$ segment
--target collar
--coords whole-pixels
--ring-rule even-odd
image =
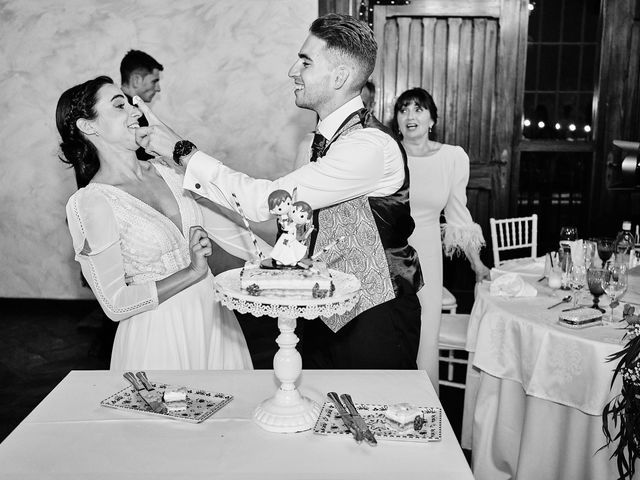
[[[364,107],[361,97],[358,95],[337,109],[335,110],[324,119],[318,123],[316,131],[322,134],[325,138],[330,139],[332,138],[344,121],[350,114]]]

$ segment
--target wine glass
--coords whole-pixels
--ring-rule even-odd
[[[560,230],[559,240],[561,246],[569,246],[565,242],[575,241],[578,237],[578,231],[577,227],[573,226],[562,226]]]
[[[597,250],[599,258],[602,260],[602,267],[604,268],[607,261],[612,257],[614,249],[614,239],[610,238],[599,238],[597,241]]]
[[[580,265],[573,263],[570,268],[568,279],[568,283],[573,293],[573,309],[577,308],[578,299],[578,295],[580,291],[585,285],[587,283],[586,272],[586,268],[584,265]]]
[[[627,289],[628,285],[628,279],[627,266],[623,264],[614,263],[607,265],[603,286],[605,293],[609,296],[611,304],[617,301],[623,296]],[[613,316],[614,306],[611,306],[611,315],[607,323],[614,323],[614,314]]]
[[[587,284],[590,292],[593,296],[593,305],[590,307],[598,310],[604,314],[605,310],[598,306],[599,301],[599,297],[603,295],[604,291],[603,284],[607,270],[603,268],[591,267],[587,269]]]

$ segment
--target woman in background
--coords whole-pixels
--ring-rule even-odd
[[[205,258],[212,252],[212,243],[202,226],[203,218],[201,208],[182,186],[183,173],[171,162],[158,157],[147,162],[136,159],[135,130],[138,126],[139,110],[128,103],[123,93],[109,77],[101,76],[71,88],[62,94],[57,105],[56,121],[61,140],[62,160],[74,167],[81,188],[67,201],[67,217],[77,261],[106,315],[118,323],[111,360],[111,370],[163,369],[236,369],[253,368],[243,334],[234,315],[214,299],[213,278]]]
[[[427,370],[436,391],[438,390],[438,338],[440,326],[442,298],[442,248],[449,258],[455,253],[463,252],[471,263],[477,282],[489,277],[489,269],[480,261],[479,250],[485,243],[480,226],[474,223],[466,204],[466,188],[469,177],[469,158],[461,147],[439,143],[434,138],[433,129],[437,122],[437,108],[430,94],[420,87],[405,91],[399,96],[395,104],[391,128],[407,152],[411,183],[410,193],[411,205],[411,214],[415,222],[415,229],[408,242],[417,250],[422,268],[425,285],[418,293],[422,309],[421,334],[418,356],[418,368]],[[440,215],[444,208],[446,223],[441,228]]]

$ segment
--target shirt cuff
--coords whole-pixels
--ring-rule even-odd
[[[206,154],[201,151],[197,151],[191,158],[188,163],[185,173],[183,187],[184,188],[204,197],[210,197],[209,187],[210,183],[208,179],[215,175],[217,167],[222,164],[220,161]]]

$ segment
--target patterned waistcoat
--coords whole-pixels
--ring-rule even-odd
[[[352,319],[364,311],[397,297],[416,293],[423,284],[421,270],[416,251],[407,242],[414,229],[414,222],[410,214],[409,197],[409,175],[406,154],[402,146],[398,144],[403,157],[404,167],[404,182],[396,192],[384,197],[369,197],[363,196],[318,210],[318,232],[311,249],[318,251],[337,238],[344,236],[345,240],[340,242],[325,254],[325,260],[330,268],[349,273],[357,277],[361,283],[360,301],[353,310],[342,315],[321,318],[335,333]],[[354,130],[367,127],[376,128],[390,135],[389,131],[366,109],[361,109],[348,117],[318,156],[324,156],[333,143],[342,136]]]

